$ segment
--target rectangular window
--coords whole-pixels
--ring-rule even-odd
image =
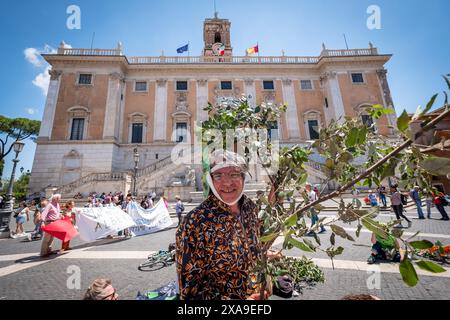
[[[274,90],[274,81],[263,81],[263,89],[266,90]]]
[[[70,140],[83,140],[84,124],[85,119],[83,118],[74,118],[72,121],[72,126],[71,131]]]
[[[92,83],[92,74],[80,74],[79,77],[79,81],[78,83],[82,85],[91,85]]]
[[[131,143],[142,143],[143,141],[143,124],[141,123],[136,123],[132,124],[132,138]]]
[[[308,120],[308,124],[309,134],[311,140],[315,140],[319,139],[319,129],[318,120]]]
[[[188,82],[186,81],[177,81],[176,84],[176,90],[179,91],[187,91],[188,89]]]
[[[143,82],[139,81],[141,82],[136,82],[135,85],[135,91],[138,92],[146,92],[147,90],[147,82]]]
[[[310,80],[301,80],[300,82],[301,86],[301,90],[312,90],[312,81]]]
[[[325,107],[328,108],[329,107],[328,100],[329,99],[325,98]]]
[[[187,142],[187,123],[177,123],[176,126],[176,142],[179,143],[183,142]]]
[[[271,141],[278,140],[278,122],[276,121],[270,121],[268,124],[268,140]]]
[[[364,83],[364,81],[363,74],[361,73],[353,73],[351,74],[352,78],[352,82],[355,83]]]
[[[368,127],[372,127],[372,129],[375,129],[371,126],[374,124],[373,118],[369,115],[363,115],[361,116],[363,124]]]
[[[232,90],[232,81],[221,81],[221,90]]]

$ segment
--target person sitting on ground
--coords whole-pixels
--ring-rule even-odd
[[[382,238],[381,236],[372,233],[371,241],[373,245],[372,246],[372,250],[371,255],[368,259],[368,263],[371,264],[375,263],[378,260],[390,260],[393,262],[400,262],[400,254],[399,250],[400,248],[400,244],[398,240],[392,236],[388,234],[386,238]],[[387,231],[387,226],[385,226],[385,230]]]
[[[376,195],[374,194],[372,190],[369,190],[368,196],[370,204],[373,207],[378,206],[378,203]]]
[[[118,295],[115,288],[111,285],[111,280],[107,279],[96,279],[87,290],[84,296],[83,300],[118,300]]]

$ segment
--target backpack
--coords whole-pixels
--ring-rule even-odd
[[[289,275],[286,275],[282,276],[278,276],[276,281],[275,286],[273,289],[273,294],[285,298],[291,298],[294,290],[294,284],[292,279]]]
[[[403,205],[407,205],[407,196],[403,194],[401,194],[401,201]]]
[[[183,204],[181,202],[180,210],[181,208],[181,212],[184,212],[185,210],[185,208]]]

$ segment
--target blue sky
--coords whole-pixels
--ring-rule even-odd
[[[370,40],[381,52],[395,55],[387,65],[390,87],[398,114],[405,109],[412,113],[419,104],[424,105],[432,95],[445,89],[441,74],[450,73],[450,18],[450,0],[416,0],[401,1],[375,0],[276,0],[216,0],[219,17],[227,18],[232,22],[231,39],[235,55],[243,55],[245,49],[259,43],[261,55],[280,55],[283,49],[286,55],[315,56],[320,54],[322,42],[329,48],[345,48],[344,32],[350,48],[367,48]],[[73,47],[89,48],[95,31],[94,48],[114,48],[120,40],[127,56],[160,56],[162,49],[166,55],[176,55],[176,49],[190,41],[190,55],[200,55],[203,45],[202,27],[204,18],[213,16],[214,10],[213,0],[86,0],[78,1],[30,0],[2,3],[0,18],[2,65],[4,76],[0,78],[2,93],[0,113],[9,117],[25,117],[41,120],[45,103],[44,88],[47,80],[45,74],[46,65],[36,57],[36,53],[56,49],[62,39]],[[81,10],[81,30],[70,30],[65,26],[69,15],[65,12],[69,5],[78,5]],[[366,23],[369,16],[366,9],[371,5],[378,5],[381,10],[381,30],[369,30]],[[34,143],[28,140],[19,165],[31,170],[35,147]],[[11,176],[11,154],[6,160],[4,178]]]

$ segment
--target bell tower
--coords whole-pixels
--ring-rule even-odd
[[[216,11],[215,17],[211,19],[207,18],[204,22],[204,45],[203,56],[220,56],[219,52],[220,48],[224,46],[225,50],[224,56],[232,56],[232,49],[230,39],[230,34],[231,24],[228,19],[219,19]]]

